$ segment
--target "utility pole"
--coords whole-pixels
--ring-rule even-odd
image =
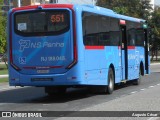
[[[92,0],[92,4],[95,5],[96,5],[97,1],[98,0]]]
[[[10,11],[11,5],[10,7],[11,3],[10,0],[8,0],[9,9]]]
[[[18,0],[18,7],[21,7],[21,0]]]

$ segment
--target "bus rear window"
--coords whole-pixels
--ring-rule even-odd
[[[42,11],[36,11],[24,12],[16,13],[14,16],[15,24],[14,28],[16,33],[23,36],[31,36],[46,35],[50,35],[61,34],[67,32],[69,30],[70,22],[69,17],[70,19],[69,12],[70,11],[64,10],[48,10],[44,11],[40,10]]]

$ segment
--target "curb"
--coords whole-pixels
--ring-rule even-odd
[[[9,83],[0,83],[0,89],[1,87],[0,92],[2,92],[10,90],[18,89],[23,88],[21,87],[17,86],[19,87],[14,86],[10,86]]]
[[[149,65],[160,65],[160,63],[152,63]]]
[[[5,75],[0,75],[0,78],[6,78],[10,75],[7,74]]]

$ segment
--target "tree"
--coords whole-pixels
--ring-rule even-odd
[[[5,53],[6,51],[7,42],[6,41],[6,18],[7,17],[3,16],[3,13],[1,9],[2,6],[0,6],[0,53]],[[0,5],[4,4],[3,3],[3,0],[0,0]]]
[[[152,14],[152,17],[150,23],[151,28],[150,26],[150,33],[151,33],[150,37],[151,35],[150,40],[150,47],[151,45],[150,49],[152,54],[151,60],[153,60],[153,57],[156,56],[156,60],[158,60],[157,55],[158,57],[158,50],[160,50],[160,7],[158,8],[156,8]]]
[[[153,8],[151,7],[154,5],[151,5],[149,0],[140,0],[139,8],[137,12],[138,12],[138,16],[139,16],[144,19],[148,21],[149,22],[150,22],[152,15]]]
[[[111,9],[120,14],[121,14],[134,17],[139,18],[141,18],[147,20],[149,19],[151,12],[149,11],[152,11],[152,6],[149,1],[145,0],[141,1],[143,0],[98,0],[97,5]]]
[[[4,54],[3,56],[5,64],[6,64],[7,68],[8,68],[7,62],[5,58],[6,55],[4,53],[7,51],[7,47],[6,34],[6,20],[7,22],[6,15],[5,17],[2,10],[2,6],[0,6],[0,54]],[[0,0],[0,5],[3,5],[3,0]]]

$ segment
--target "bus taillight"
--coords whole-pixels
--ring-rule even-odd
[[[9,47],[10,51],[9,49],[10,62],[13,67],[14,68],[19,71],[20,70],[22,70],[20,68],[15,65],[14,65],[13,61],[12,48],[12,17],[13,11],[12,11],[9,17],[10,17],[9,20],[10,27],[9,30],[9,43],[10,41]]]
[[[73,35],[74,41],[73,39],[74,44],[73,42],[74,47],[73,45],[74,49],[73,47],[74,52],[73,50],[74,55],[74,59],[72,63],[66,67],[66,69],[70,69],[77,63],[78,59],[78,53],[77,48],[76,35],[76,27],[75,14],[73,10],[74,9],[71,9],[73,14],[73,24],[74,22],[73,31]]]

